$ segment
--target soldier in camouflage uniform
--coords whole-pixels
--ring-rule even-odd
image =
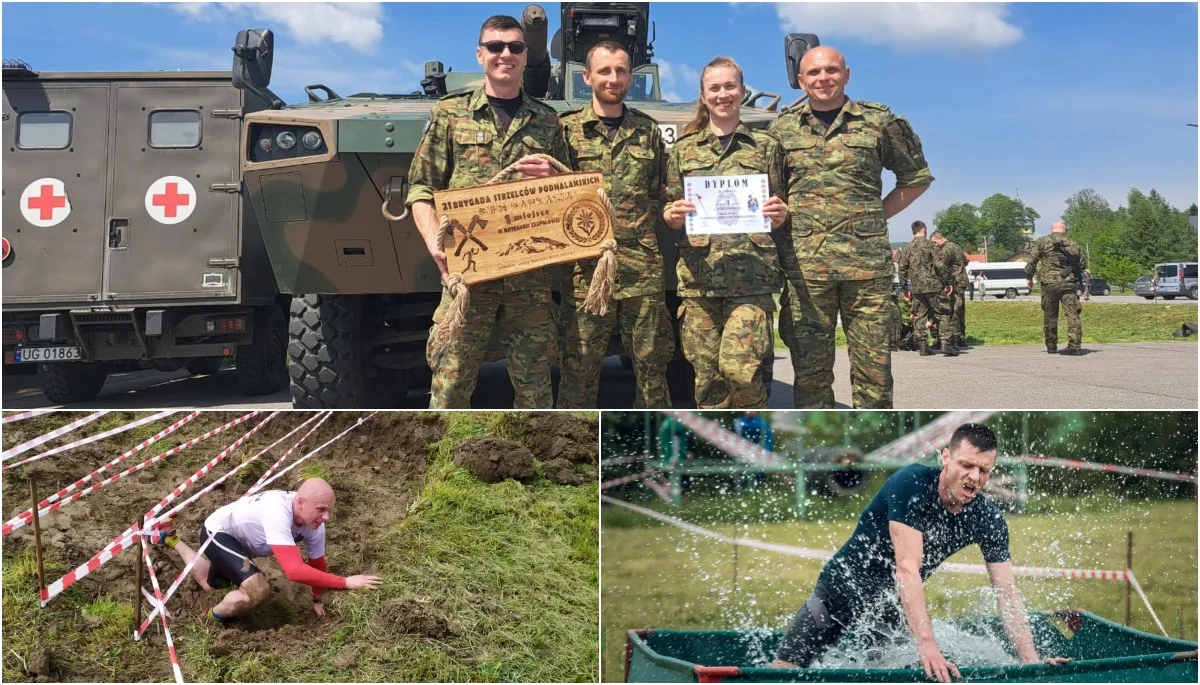
[[[967,347],[965,341],[965,294],[968,289],[968,278],[966,270],[966,258],[965,253],[959,245],[946,239],[940,232],[936,231],[929,238],[937,248],[941,258],[954,277],[953,288],[950,298],[950,311],[949,324],[951,328],[951,344],[959,348]]]
[[[566,321],[566,336],[558,408],[585,408],[597,406],[600,369],[614,325],[620,331],[623,345],[632,357],[636,381],[635,408],[671,408],[664,371],[674,349],[674,335],[665,302],[663,264],[654,228],[660,211],[659,190],[665,174],[665,154],[661,134],[654,119],[622,103],[632,81],[630,54],[622,44],[605,40],[589,50],[584,78],[593,93],[591,105],[564,114],[561,118],[574,170],[602,172],[614,215],[614,237],[617,242],[617,276],[613,296],[615,301],[603,318],[584,311],[582,307],[596,263],[595,259],[574,264],[573,292],[564,288],[563,297],[571,303],[562,308]]]
[[[786,280],[780,319],[781,337],[790,349],[795,372],[794,405],[798,408],[833,408],[834,331],[839,314],[848,341],[854,406],[860,408],[892,408],[893,394],[887,308],[893,273],[886,220],[910,205],[933,181],[919,141],[907,121],[880,104],[848,99],[844,92],[850,73],[840,52],[827,46],[810,49],[800,62],[799,84],[808,94],[808,101],[783,113],[769,128],[785,148],[788,204],[792,215],[789,229],[780,234],[779,249]],[[882,169],[895,171],[898,186],[882,199]]]
[[[489,17],[481,30],[477,58],[485,70],[485,86],[467,93],[445,96],[433,108],[429,125],[414,155],[409,175],[410,190],[406,201],[431,254],[445,278],[446,270],[440,223],[433,204],[433,191],[473,187],[484,184],[509,164],[519,163],[516,170],[531,178],[554,174],[548,162],[531,155],[546,154],[566,164],[569,159],[560,123],[554,110],[521,92],[520,84],[527,57],[520,24],[510,16]],[[552,361],[557,354],[556,335],[550,315],[552,269],[547,268],[495,281],[473,285],[465,323],[458,336],[439,350],[427,347],[427,359],[433,373],[430,408],[468,408],[493,329],[497,330],[507,362],[517,408],[552,408],[553,402],[550,374]],[[435,328],[441,322],[452,300],[446,288],[434,319]]]
[[[1068,319],[1068,346],[1060,354],[1076,356],[1081,354],[1082,328],[1077,290],[1085,272],[1090,275],[1085,251],[1075,242],[1067,237],[1067,227],[1062,221],[1052,223],[1050,235],[1041,237],[1034,242],[1025,270],[1027,277],[1031,279],[1036,275],[1041,291],[1041,301],[1044,318],[1044,339],[1048,353],[1057,353],[1059,303]]]
[[[773,293],[781,286],[776,246],[769,232],[712,235],[704,234],[685,235],[680,241],[677,267],[678,293],[684,299],[680,309],[681,342],[685,356],[695,368],[695,396],[697,408],[766,408],[768,394],[762,371],[773,350],[772,320],[774,309]],[[716,58],[701,72],[701,98],[697,115],[670,151],[666,179],[668,203],[662,217],[669,228],[683,229],[687,214],[697,210],[693,203],[684,199],[684,176],[767,174],[771,196],[760,209],[776,229],[786,221],[787,208],[782,198],[783,167],[782,152],[777,141],[765,132],[753,131],[740,122],[740,104],[745,91],[740,68],[729,58]]]
[[[912,223],[913,240],[902,249],[899,266],[901,283],[909,284],[908,291],[914,317],[914,329],[921,357],[935,354],[929,349],[927,324],[936,321],[941,351],[948,356],[957,356],[959,351],[951,344],[950,301],[947,297],[953,287],[954,277],[935,245],[925,238],[926,226],[922,221]]]

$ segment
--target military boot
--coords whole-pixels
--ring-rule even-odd
[[[958,337],[955,344],[960,349],[968,349],[969,347],[964,338]]]
[[[1047,344],[1046,349],[1047,353],[1052,354],[1057,354],[1057,346],[1054,344]]]
[[[946,356],[954,357],[960,354],[957,348],[951,341],[948,341],[941,344],[941,352]]]
[[[1076,347],[1067,347],[1059,354],[1070,356],[1081,356],[1082,353],[1080,348]]]
[[[919,346],[919,352],[920,356],[931,356],[936,354],[930,347],[929,343],[927,339],[923,339],[918,342]]]

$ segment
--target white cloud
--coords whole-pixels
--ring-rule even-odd
[[[659,72],[664,99],[670,102],[691,102],[695,100],[699,92],[700,71],[680,62],[674,63],[659,59],[655,61],[659,68]],[[680,96],[680,92],[687,94],[686,98]]]
[[[174,3],[169,6],[177,12],[195,20],[206,21],[239,19],[267,22],[272,29],[286,29],[290,37],[302,45],[318,45],[324,43],[336,43],[345,45],[359,52],[373,52],[383,38],[383,7],[381,3],[367,2],[329,3],[325,2],[305,3],[251,3],[223,2],[219,3]]]
[[[888,45],[904,51],[976,51],[1006,47],[1020,41],[1024,35],[1021,28],[1009,22],[1007,3],[935,3],[931,2],[855,3],[777,3],[776,10],[785,31],[816,33],[824,43],[830,43],[832,38],[850,38],[877,45]]]

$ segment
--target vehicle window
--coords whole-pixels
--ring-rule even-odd
[[[201,118],[199,112],[188,110],[179,111],[173,110],[161,110],[150,113],[149,121],[149,143],[152,148],[188,148],[197,147],[201,141]]]
[[[71,138],[71,127],[72,119],[69,112],[29,112],[19,115],[17,129],[17,147],[24,149],[64,149],[69,146]]]
[[[1173,278],[1177,277],[1178,270],[1177,265],[1171,264],[1169,265],[1163,265],[1158,267],[1157,271],[1159,278]]]
[[[1185,278],[1192,279],[1197,279],[1197,264],[1190,264],[1185,266]]]

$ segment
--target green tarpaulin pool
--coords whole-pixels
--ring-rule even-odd
[[[1073,658],[1069,664],[981,667],[960,669],[964,681],[1051,682],[1197,682],[1197,644],[1154,635],[1122,626],[1084,611],[1067,610],[1029,615],[1031,627],[1040,655]],[[626,648],[626,682],[928,682],[922,669],[779,669],[756,667],[752,652],[772,654],[782,634],[752,636],[736,631],[629,630]],[[986,631],[1004,640],[998,616],[967,623],[963,627]]]

